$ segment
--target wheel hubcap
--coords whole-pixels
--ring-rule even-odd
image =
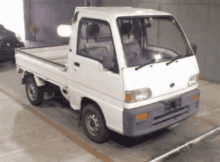
[[[28,87],[28,94],[31,100],[35,100],[36,96],[36,89],[34,85],[33,84],[29,84]]]
[[[91,135],[96,136],[98,135],[100,131],[100,127],[99,122],[96,116],[94,115],[96,114],[89,114],[89,112],[86,116],[86,125],[87,129]]]

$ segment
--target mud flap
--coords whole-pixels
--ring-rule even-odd
[[[35,75],[34,74],[34,78],[36,83],[38,87],[45,86],[45,81],[44,80],[40,78]]]

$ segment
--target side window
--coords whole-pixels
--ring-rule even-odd
[[[79,55],[93,59],[100,62],[101,63],[103,63],[103,60],[104,56],[108,56],[110,62],[111,60],[113,65],[110,70],[114,72],[118,73],[118,69],[116,56],[113,41],[110,27],[108,23],[104,21],[84,18],[80,20],[79,25],[78,34],[77,51],[77,55]]]

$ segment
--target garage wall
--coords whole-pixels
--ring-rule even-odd
[[[25,27],[25,31],[26,39],[29,40],[33,40],[33,35],[30,33],[29,28],[32,24],[37,25],[40,29],[38,34],[36,35],[36,39],[37,41],[41,41],[49,45],[59,45],[66,42],[68,43],[68,39],[66,38],[62,38],[57,35],[57,26],[61,24],[71,24],[71,18],[72,18],[74,14],[74,10],[76,6],[84,6],[85,4],[85,0],[23,0],[24,2],[24,7]],[[93,0],[93,4],[94,6],[99,5],[101,5],[102,0]]]
[[[217,82],[220,82],[220,39],[219,35],[220,31],[220,0],[110,0],[103,0],[103,6],[129,6],[145,8],[150,8],[163,11],[169,12],[173,14],[178,20],[183,28],[189,39],[191,43],[195,43],[198,45],[197,56],[201,74],[201,78],[204,79]]]

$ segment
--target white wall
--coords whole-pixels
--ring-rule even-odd
[[[19,34],[23,40],[25,39],[24,24],[24,19],[23,4],[23,0],[0,0],[0,24],[3,24],[5,27],[6,28],[14,32]]]

